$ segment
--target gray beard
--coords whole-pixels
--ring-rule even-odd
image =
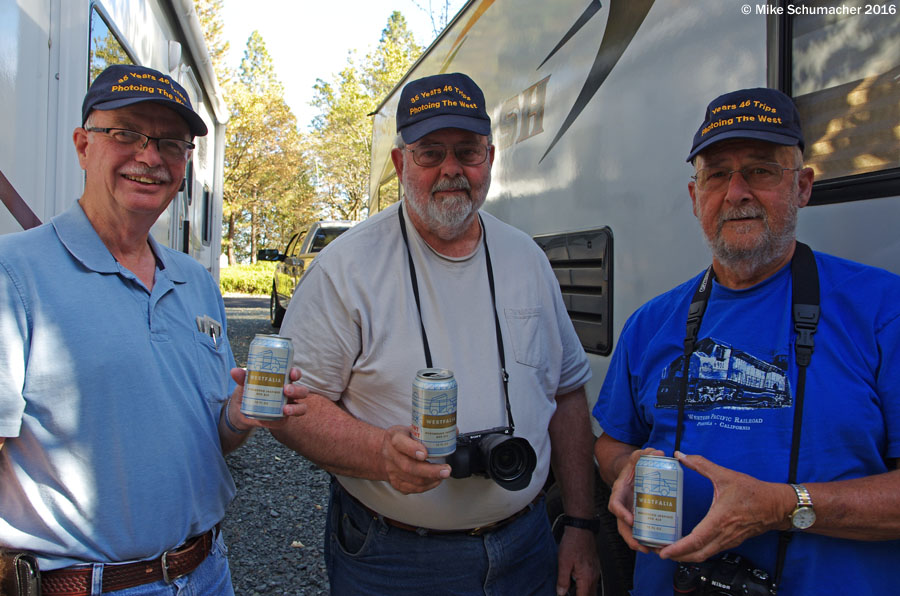
[[[473,196],[473,191],[469,182],[464,176],[460,175],[451,179],[442,178],[432,187],[430,195],[426,197],[418,197],[409,191],[409,186],[406,179],[402,180],[408,200],[407,205],[426,226],[439,237],[445,240],[450,240],[458,237],[467,229],[472,217],[483,203],[484,197]],[[434,193],[455,188],[465,188],[470,196],[449,196],[440,200],[434,199]],[[480,189],[475,189],[475,195],[479,193]]]
[[[715,238],[706,237],[707,242],[715,259],[730,269],[742,272],[746,274],[761,270],[780,259],[787,252],[794,241],[798,210],[792,196],[788,217],[782,230],[777,233],[770,227],[768,219],[764,219],[765,231],[755,246],[747,248],[727,245],[720,233],[725,219],[720,219],[718,226],[718,232]],[[732,210],[728,215],[734,217],[746,217],[760,214],[765,215],[762,209],[755,207]]]

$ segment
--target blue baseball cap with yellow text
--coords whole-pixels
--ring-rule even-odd
[[[781,91],[768,88],[752,88],[735,91],[719,96],[708,104],[704,120],[694,136],[692,148],[686,161],[691,162],[699,152],[714,143],[728,139],[741,138],[762,140],[782,145],[798,145],[802,151],[804,144],[799,114],[793,100]]]
[[[177,112],[188,123],[192,136],[204,136],[209,132],[204,121],[193,109],[187,93],[183,87],[171,77],[153,69],[143,66],[119,64],[109,66],[96,77],[85,96],[82,107],[82,125],[86,121],[92,110],[112,110],[143,102],[153,102],[167,107]]]
[[[486,111],[483,92],[471,78],[461,73],[432,75],[409,82],[402,89],[396,115],[397,130],[405,143],[413,143],[429,133],[445,128],[457,128],[483,135],[490,135],[491,121]]]

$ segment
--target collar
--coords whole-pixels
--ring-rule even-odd
[[[119,264],[103,242],[82,209],[80,202],[76,201],[72,207],[50,220],[58,237],[70,254],[87,268],[98,273],[119,273],[121,269]],[[181,267],[166,248],[161,246],[152,236],[148,236],[148,241],[157,261],[157,267],[161,270],[166,270],[168,276],[174,283],[182,283],[186,281],[186,277]]]
[[[399,202],[399,207],[402,211],[403,216],[405,220],[405,226],[408,232],[414,236],[419,244],[425,246],[433,254],[443,261],[450,263],[459,263],[468,261],[477,255],[482,251],[484,230],[483,229],[484,225],[480,209],[477,213],[478,215],[477,220],[481,229],[481,233],[475,247],[469,254],[458,257],[449,256],[441,253],[429,244],[421,235],[409,215],[409,208],[405,198]]]

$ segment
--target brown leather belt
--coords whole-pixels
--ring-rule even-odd
[[[376,512],[348,493],[346,494],[357,503],[373,517],[382,519],[386,524],[399,529],[425,536],[458,535],[481,536],[499,529],[510,524],[528,513],[541,499],[544,495],[541,491],[531,502],[520,510],[506,518],[477,527],[466,529],[457,529],[443,530],[426,528],[415,526],[386,517]]]
[[[104,564],[102,576],[102,592],[116,591],[162,580],[169,583],[178,578],[193,572],[209,555],[214,539],[215,528],[204,534],[191,538],[179,547],[165,553],[157,559],[123,564]],[[77,566],[41,572],[41,590],[43,596],[91,596],[92,566]]]

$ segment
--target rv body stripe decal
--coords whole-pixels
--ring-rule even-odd
[[[468,32],[483,15],[495,0],[484,0],[480,6],[475,11],[461,31],[458,35],[442,65],[440,72],[445,73],[461,47],[461,45],[464,41]]]
[[[539,162],[545,158],[577,118],[599,89],[633,39],[655,1],[656,0],[610,0],[610,11],[605,32],[593,65],[578,97],[558,132]]]
[[[599,11],[602,6],[601,0],[592,0],[592,1],[581,16],[565,35],[562,39],[541,63],[536,70],[538,70],[561,48]]]
[[[0,170],[0,199],[4,204],[16,220],[25,230],[41,225],[41,221],[17,192],[2,172]]]

